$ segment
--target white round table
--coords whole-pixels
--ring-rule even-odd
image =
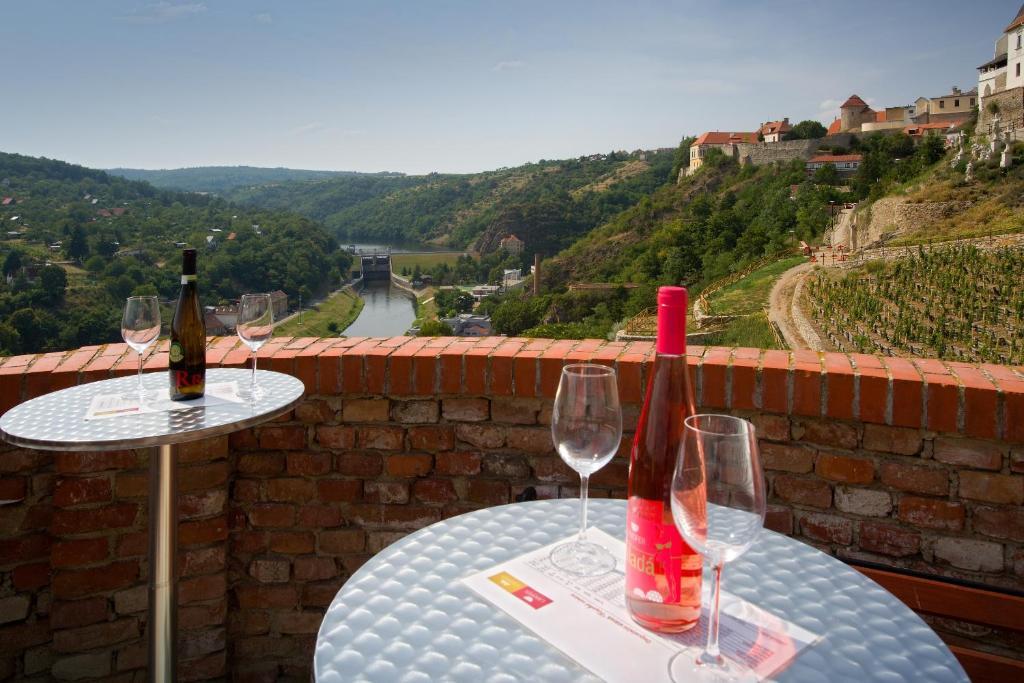
[[[314,665],[317,682],[370,681],[414,683],[441,680],[501,683],[519,681],[594,681],[598,678],[458,582],[462,578],[570,535],[578,523],[578,500],[553,500],[508,505],[471,512],[424,528],[389,546],[360,568],[343,586],[328,609],[318,634]],[[960,664],[932,630],[902,602],[846,564],[803,543],[766,530],[747,554],[725,568],[723,589],[823,637],[774,677],[780,682],[905,681],[964,682],[968,680]],[[624,536],[625,502],[614,500],[590,500],[590,524],[620,538]]]

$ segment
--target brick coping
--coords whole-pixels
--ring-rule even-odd
[[[687,351],[698,404],[711,409],[760,410],[773,413],[850,420],[1024,443],[1024,367],[854,354],[691,346]],[[553,398],[562,366],[570,362],[597,362],[617,368],[623,402],[641,403],[645,379],[654,354],[652,343],[488,337],[478,338],[400,336],[387,338],[274,337],[259,353],[261,367],[292,374],[302,380],[309,395],[467,396]],[[0,414],[19,403],[48,392],[86,382],[134,373],[138,367],[137,356],[124,344],[109,344],[51,353],[0,358]],[[210,337],[206,362],[215,368],[248,366],[250,351],[235,337]],[[145,360],[144,371],[156,371],[167,368],[166,340]]]

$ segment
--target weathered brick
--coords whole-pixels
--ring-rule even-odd
[[[450,502],[457,499],[457,494],[451,481],[446,479],[423,479],[415,482],[413,486],[413,494],[418,501],[428,503],[443,503]]]
[[[970,439],[958,439],[943,437],[937,437],[934,442],[934,456],[935,460],[949,464],[980,469],[999,470],[1002,466],[1004,447],[995,443]]]
[[[116,562],[106,566],[76,571],[63,571],[56,573],[53,583],[54,597],[61,599],[72,599],[92,594],[119,589],[133,584],[139,575],[139,568],[138,561],[128,561]]]
[[[343,583],[340,579],[336,578],[325,582],[309,583],[302,586],[301,603],[304,607],[317,607],[325,609],[330,605],[340,589]]]
[[[62,479],[57,481],[53,496],[54,505],[61,508],[84,504],[109,501],[113,497],[109,477],[91,477],[93,478],[69,479]]]
[[[852,540],[853,530],[853,522],[849,519],[832,515],[814,514],[800,515],[800,530],[802,535],[811,539],[828,543],[834,543],[842,545],[849,545]]]
[[[226,594],[227,588],[226,575],[221,573],[193,577],[179,581],[179,604],[183,605],[195,602],[207,601],[221,598]]]
[[[227,436],[222,436],[183,443],[177,446],[178,463],[189,463],[223,459],[229,455],[229,440]]]
[[[342,420],[347,423],[374,422],[387,422],[389,417],[389,401],[385,399],[352,399],[344,402],[342,409]]]
[[[179,647],[178,656],[183,660],[191,660],[214,652],[223,651],[226,646],[226,631],[222,628],[213,628],[179,634]]]
[[[543,428],[535,428],[513,427],[508,429],[506,438],[508,448],[528,453],[543,454],[555,452],[550,429]]]
[[[0,539],[0,566],[39,559],[49,556],[52,540],[47,534],[27,534],[19,537]]]
[[[360,529],[338,529],[340,530],[322,531],[318,535],[319,552],[331,555],[337,555],[362,552],[366,544],[366,532]]]
[[[423,476],[429,473],[433,464],[433,456],[426,454],[400,454],[387,456],[385,464],[385,469],[388,475],[396,477],[410,477]]]
[[[57,601],[53,603],[50,613],[50,626],[54,629],[74,628],[100,622],[104,622],[108,620],[109,608],[108,599],[104,597],[96,597],[79,600],[69,601]]]
[[[27,618],[31,602],[28,596],[19,595],[4,598],[0,598],[0,624],[5,624],[13,622],[21,621]]]
[[[570,483],[579,481],[579,474],[573,470],[559,457],[536,457],[530,458],[530,462],[534,478],[543,482],[549,482]]]
[[[409,444],[411,449],[432,452],[451,450],[455,445],[455,434],[452,426],[417,426],[408,429]]]
[[[480,473],[482,457],[481,453],[458,451],[456,452],[438,453],[435,457],[435,470],[437,474],[454,476],[463,475],[474,475]]]
[[[287,583],[290,579],[291,564],[286,560],[257,559],[250,563],[249,574],[261,583]]]
[[[265,476],[275,475],[283,473],[285,468],[285,456],[281,453],[254,453],[250,454],[240,454],[236,466],[237,473],[244,475]]]
[[[882,483],[893,488],[909,492],[936,495],[946,495],[949,491],[949,474],[946,469],[888,462],[883,462],[880,468],[880,478]]]
[[[179,495],[179,514],[181,519],[191,519],[207,517],[221,514],[226,510],[227,492],[222,489],[216,489]]]
[[[898,514],[900,519],[904,521],[919,527],[952,530],[959,530],[963,528],[965,519],[965,512],[963,504],[936,499],[903,495],[900,499]]]
[[[53,632],[53,648],[59,652],[79,652],[116,644],[137,638],[141,635],[139,624],[137,618],[125,618],[114,621],[71,629],[60,630]]]
[[[316,634],[323,619],[323,615],[319,612],[284,612],[278,614],[276,618],[278,631],[283,634]]]
[[[318,425],[316,429],[316,438],[318,443],[325,448],[338,450],[354,448],[355,442],[355,429],[350,426],[322,425]]]
[[[522,479],[529,478],[531,471],[530,467],[525,457],[521,455],[496,453],[491,453],[483,455],[482,466],[482,472],[486,475],[510,479]],[[601,469],[602,473],[608,467]]]
[[[400,504],[408,502],[409,498],[409,484],[405,482],[390,482],[368,481],[363,484],[364,500],[371,503]]]
[[[215,571],[223,571],[226,563],[226,549],[224,544],[212,547],[198,548],[191,548],[184,551],[181,558],[181,575],[185,577],[206,574]]]
[[[59,680],[73,680],[98,678],[108,676],[111,672],[111,652],[100,652],[99,653],[83,654],[60,658],[54,661],[50,672],[53,678]]]
[[[773,505],[768,505],[764,524],[766,528],[776,532],[788,535],[793,534],[793,514],[791,509],[787,506]]]
[[[186,546],[213,543],[225,540],[228,535],[227,517],[222,516],[215,518],[182,522],[179,526],[179,546]]]
[[[965,471],[960,471],[959,476],[959,493],[960,497],[992,503],[1021,505],[1024,501],[1024,476],[993,474]]]
[[[288,474],[299,476],[315,476],[325,474],[330,471],[331,467],[332,456],[328,453],[298,452],[287,453],[286,464],[286,470]]]
[[[371,532],[367,534],[366,550],[371,553],[378,553],[386,547],[406,536],[407,532]]]
[[[365,426],[357,428],[357,441],[359,448],[365,449],[386,450],[397,451],[402,449],[403,445],[404,431],[401,427],[385,426]]]
[[[336,461],[335,468],[338,474],[343,476],[372,477],[379,475],[383,468],[382,456],[375,454],[345,453],[336,457]]]
[[[790,422],[788,417],[780,415],[766,414],[758,414],[749,418],[755,427],[755,432],[759,438],[775,441],[781,441],[785,442],[790,440]]]
[[[897,557],[903,557],[913,555],[919,551],[921,539],[920,534],[894,525],[876,522],[861,522],[859,526],[859,537],[858,542],[861,549],[871,552]]]
[[[468,489],[466,495],[466,500],[470,502],[482,504],[490,506],[507,504],[509,501],[509,486],[507,482],[503,481],[493,481],[477,479],[471,479],[468,483]]]
[[[832,493],[830,487],[826,482],[814,479],[804,479],[786,475],[775,476],[774,483],[774,492],[780,498],[789,502],[823,508],[831,507]]]
[[[188,492],[218,487],[226,483],[229,475],[229,470],[227,462],[221,462],[206,463],[179,468],[179,492]]]
[[[249,515],[250,523],[255,527],[289,527],[294,525],[296,511],[293,505],[264,503],[253,505],[249,511]]]
[[[770,470],[776,470],[797,473],[809,473],[813,470],[814,464],[815,451],[790,444],[780,444],[761,441],[760,450],[764,468]]]
[[[408,401],[394,401],[391,410],[391,415],[394,422],[419,424],[430,423],[436,423],[439,418],[439,405],[437,401],[431,400],[412,400]]]
[[[271,585],[247,585],[235,587],[235,592],[239,607],[243,609],[258,608],[289,608],[297,606],[298,600],[298,594],[296,588],[290,585],[275,586]]]
[[[261,449],[272,450],[303,450],[306,446],[306,429],[301,426],[271,426],[261,428],[259,432],[259,445]]]
[[[922,438],[919,430],[900,427],[894,427],[872,424],[864,424],[863,447],[868,450],[891,453],[902,455],[915,455],[921,450]]]
[[[974,508],[972,518],[972,524],[974,531],[991,537],[1019,542],[1024,542],[1024,510],[1020,507],[995,507],[979,506]]]
[[[267,538],[268,548],[272,552],[295,555],[310,553],[314,551],[314,534],[310,532],[292,531],[278,531],[269,533]]]
[[[892,509],[892,500],[889,492],[870,489],[843,487],[839,486],[834,490],[835,508],[843,512],[865,516],[884,517],[888,515]]]
[[[478,398],[447,398],[442,401],[442,412],[444,419],[457,422],[478,422],[488,420],[490,416],[490,405],[488,399]]]
[[[96,472],[108,470],[123,470],[134,469],[138,467],[138,459],[134,451],[116,451],[94,452],[84,451],[86,452],[59,452],[55,454],[54,462],[56,471],[60,474],[78,474]]]
[[[115,611],[121,615],[125,615],[146,612],[148,605],[148,585],[139,585],[118,592],[114,594],[114,603]]]
[[[874,464],[871,460],[827,454],[820,454],[817,459],[815,471],[818,475],[826,479],[847,483],[855,483],[864,484],[871,483],[874,479]]]
[[[335,411],[326,401],[320,400],[306,400],[298,405],[295,412],[296,418],[301,422],[308,424],[319,424],[328,423],[334,421],[336,415]]]
[[[455,434],[458,441],[464,442],[478,448],[500,448],[505,444],[506,434],[506,428],[489,424],[458,424],[455,429]]]
[[[315,581],[333,578],[338,575],[338,569],[335,560],[331,558],[311,557],[300,557],[295,559],[294,568],[295,581]]]
[[[51,526],[51,533],[58,536],[129,527],[134,524],[138,513],[138,505],[133,503],[116,503],[99,508],[87,509],[59,509],[54,511]]]
[[[287,479],[271,479],[265,482],[265,489],[267,500],[281,502],[307,502],[316,498],[317,494],[317,484],[311,480],[299,478],[289,478]]]
[[[491,418],[493,422],[524,425],[538,424],[538,414],[541,408],[541,403],[539,399],[518,398],[514,399],[504,398],[496,398],[491,401]]]
[[[328,528],[342,525],[344,519],[340,509],[334,505],[318,505],[313,504],[300,507],[298,515],[298,526],[302,527],[319,528]]]
[[[54,567],[59,568],[85,565],[105,560],[109,555],[109,540],[105,537],[98,538],[76,539],[57,542],[52,548],[51,561]]]
[[[933,551],[937,560],[943,561],[955,567],[971,571],[994,572],[1000,572],[1003,568],[1003,546],[997,543],[963,538],[950,538],[946,537],[935,540]]]
[[[834,448],[851,450],[857,447],[858,439],[857,429],[854,425],[832,420],[796,420],[792,427],[792,440]]]

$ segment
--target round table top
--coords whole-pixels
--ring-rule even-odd
[[[272,419],[292,409],[302,397],[305,385],[294,377],[276,372],[257,370],[257,383],[264,393],[257,399],[203,406],[190,406],[175,410],[128,415],[94,420],[84,419],[93,397],[100,395],[126,393],[134,390],[138,380],[134,375],[84,384],[47,394],[18,405],[0,417],[0,436],[13,445],[44,450],[96,451],[146,447],[197,440],[222,435]],[[206,371],[206,385],[236,381],[243,390],[250,382],[251,370],[214,368]],[[167,371],[142,374],[145,390],[167,389],[168,385]]]
[[[551,500],[494,507],[455,517],[420,530],[387,547],[358,570],[341,589],[327,611],[318,635],[314,665],[316,680],[327,683],[358,680],[379,681],[595,681],[599,679],[462,584],[458,580],[568,536],[578,525],[578,500]],[[780,681],[968,681],[965,673],[951,652],[919,617],[896,598],[848,565],[799,541],[765,530],[750,551],[724,569],[723,589],[823,637],[802,652],[773,679]],[[624,538],[625,501],[590,500],[590,524],[620,538]]]

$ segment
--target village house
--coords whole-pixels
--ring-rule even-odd
[[[1015,132],[1024,127],[1024,77],[1021,66],[1024,61],[1024,5],[1004,30],[995,43],[994,58],[979,66],[978,99],[979,115],[977,131],[989,134],[993,132],[994,123],[998,119],[1001,131]],[[996,106],[990,108],[990,102]]]
[[[820,155],[814,156],[807,160],[805,167],[808,176],[812,176],[816,171],[826,165],[833,165],[841,176],[847,177],[854,174],[859,168],[862,160],[862,155],[856,154],[847,154],[845,155]]]
[[[758,133],[762,141],[770,143],[777,142],[781,142],[786,134],[791,132],[792,128],[787,117],[780,121],[770,121],[763,124],[759,129]]]
[[[735,156],[735,145],[742,143],[758,143],[758,132],[723,132],[715,131],[713,132],[706,132],[696,139],[689,149],[690,154],[689,165],[686,174],[691,175],[701,167],[707,154],[713,149],[720,149],[729,157]]]
[[[513,233],[503,238],[499,243],[499,248],[510,255],[516,256],[522,253],[524,246],[524,242],[518,238]]]
[[[964,121],[969,117],[977,103],[978,89],[973,89],[964,93],[955,85],[949,94],[931,98],[920,97],[915,101],[914,110],[914,124],[952,123]]]
[[[475,314],[463,313],[451,318],[443,318],[441,321],[452,329],[454,335],[462,337],[482,337],[492,335],[492,330],[491,321],[489,316]]]

